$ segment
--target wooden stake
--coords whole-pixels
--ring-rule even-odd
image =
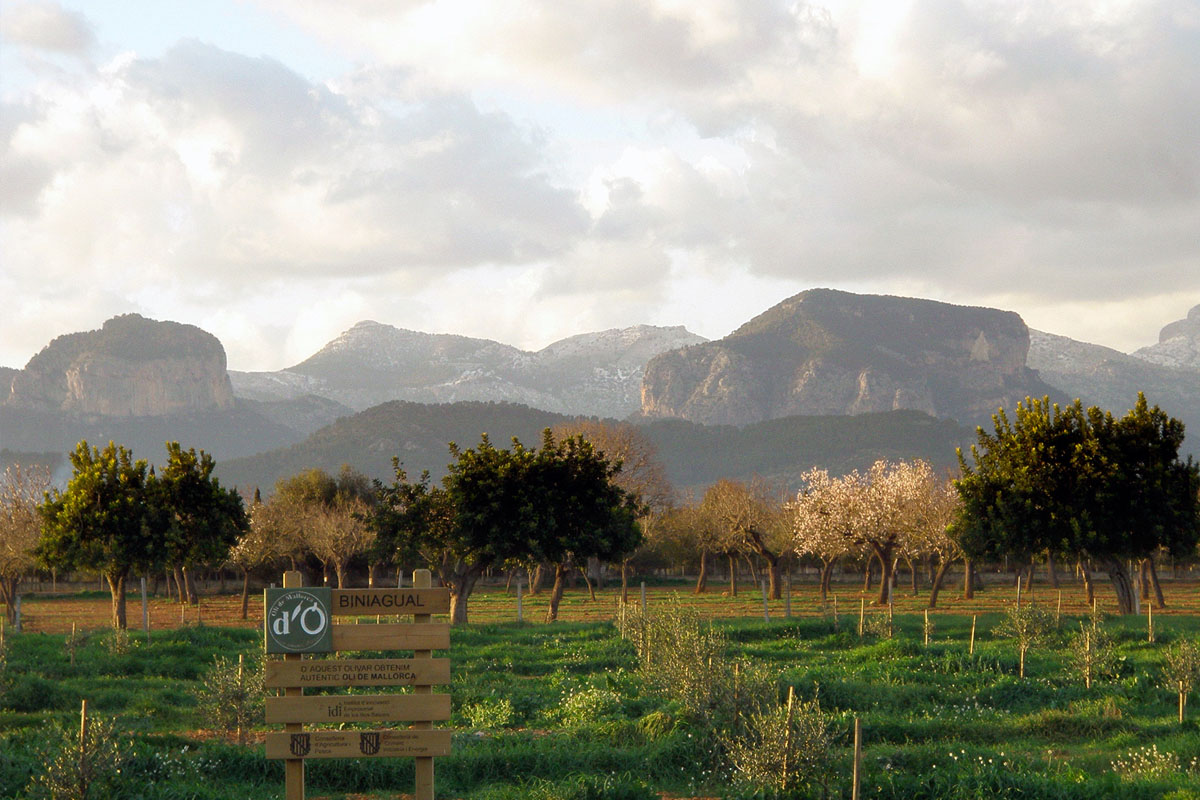
[[[86,747],[87,721],[87,699],[81,701],[81,716],[79,740],[79,775],[87,775],[86,763],[87,753]]]
[[[860,598],[860,612],[858,622],[858,636],[861,638],[864,632],[865,606],[865,598]]]
[[[416,757],[415,762],[415,774],[416,782],[414,800],[434,800],[434,761],[432,757]],[[426,589],[431,587],[431,573],[427,568],[413,571],[413,588]],[[419,650],[414,652],[414,660],[432,659],[432,650]],[[418,614],[414,616],[414,623],[429,623],[433,617],[427,614]],[[414,694],[432,694],[432,687],[428,685],[414,687]],[[412,729],[428,729],[432,727],[429,721],[413,723]]]
[[[970,636],[969,655],[973,655],[974,651],[976,629],[977,615],[973,615]]]
[[[238,682],[238,691],[239,703],[243,702],[242,698],[244,682],[244,654],[239,653],[237,678]],[[238,711],[237,728],[237,740],[239,745],[244,745],[244,733],[242,725],[242,715],[240,707]]]
[[[516,596],[517,601],[516,610],[517,622],[523,622],[523,598],[522,583],[520,578],[517,579]]]
[[[303,759],[287,759],[285,763],[285,800],[305,800],[305,763]],[[303,574],[299,571],[286,571],[283,576],[283,588],[301,588],[303,584]],[[291,687],[283,689],[286,697],[302,696],[304,692],[303,687]],[[285,732],[292,733],[300,733],[304,729],[301,723],[287,723],[285,727]],[[284,654],[284,661],[299,661],[303,656],[298,653]]]
[[[861,720],[857,716],[854,720],[854,751],[852,773],[852,800],[859,800],[860,796],[860,780],[862,749]]]
[[[789,685],[785,719],[785,737],[783,754],[782,773],[782,787],[786,789],[788,785],[789,757],[792,744],[791,725],[793,717],[794,697],[794,687]]]
[[[791,619],[791,606],[792,578],[789,569],[789,572],[785,578],[785,610],[784,614],[787,619]]]
[[[929,642],[929,614],[928,609],[924,609],[924,646],[928,648]]]
[[[832,598],[833,602],[833,609],[834,627],[836,633],[839,629],[839,619],[837,605],[837,597],[835,593]]]
[[[1155,637],[1153,617],[1153,604],[1148,602],[1147,607],[1148,629],[1148,640],[1151,644],[1155,642]]]

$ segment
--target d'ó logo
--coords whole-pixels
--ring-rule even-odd
[[[309,754],[311,747],[311,735],[307,733],[295,733],[291,734],[289,746],[291,753],[297,757],[303,757]]]
[[[365,732],[360,734],[360,751],[365,755],[374,755],[379,753],[381,736],[379,732]]]
[[[274,653],[327,652],[332,649],[330,618],[330,590],[326,588],[267,590],[265,622],[267,645],[267,652]]]

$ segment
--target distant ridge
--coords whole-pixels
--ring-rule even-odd
[[[910,409],[971,423],[987,420],[999,407],[1010,408],[1026,396],[1060,395],[1025,365],[1030,336],[1022,319],[1012,311],[958,306],[929,300],[857,294],[818,288],[798,294],[760,314],[723,339],[665,353],[649,361],[643,382],[643,414],[649,418],[678,418],[706,424],[748,424],[795,415],[852,415]]]
[[[358,410],[393,400],[430,403],[472,401],[514,402],[553,412],[622,418],[639,412],[642,372],[647,361],[657,353],[705,340],[679,327],[637,326],[572,336],[533,353],[489,340],[455,335],[422,333],[366,320],[345,331],[312,356],[290,368],[276,372],[230,373],[236,395],[254,400],[283,399],[314,393]]]
[[[924,458],[947,472],[955,463],[955,448],[968,442],[971,431],[948,420],[936,420],[919,412],[903,411],[854,417],[791,417],[740,428],[729,426],[708,427],[680,420],[655,421],[639,426],[655,444],[676,488],[703,486],[724,477],[748,479],[757,474],[795,488],[799,474],[814,465],[840,472],[867,467],[878,458]],[[469,402],[434,405],[394,401],[341,419],[298,443],[275,451],[219,463],[218,471],[224,484],[269,489],[278,479],[312,467],[335,471],[344,463],[386,482],[392,481],[391,458],[398,457],[412,478],[427,468],[436,479],[443,475],[449,459],[447,444],[453,440],[463,447],[475,445],[485,431],[497,446],[506,447],[514,435],[527,445],[538,445],[542,429],[569,422],[572,417],[506,403]]]

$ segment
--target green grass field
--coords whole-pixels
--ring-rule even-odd
[[[975,653],[968,655],[969,615],[937,614],[929,646],[924,645],[923,617],[897,613],[892,635],[858,636],[856,614],[832,617],[718,621],[730,656],[766,674],[778,699],[792,686],[800,699],[817,699],[833,736],[826,781],[831,797],[850,797],[853,719],[860,718],[863,732],[862,793],[863,798],[1200,798],[1200,726],[1176,721],[1176,695],[1161,686],[1163,655],[1176,640],[1200,636],[1200,619],[1177,615],[1157,620],[1156,642],[1147,642],[1144,618],[1103,622],[1115,645],[1115,673],[1087,689],[1069,657],[1070,633],[1079,629],[1079,618],[1069,617],[1028,655],[1026,679],[1019,679],[1016,647],[995,633],[1000,614],[979,615]],[[437,760],[437,795],[451,799],[552,798],[769,797],[773,794],[740,782],[712,729],[688,716],[680,702],[646,682],[635,648],[608,622],[542,624],[484,623],[452,631],[454,754]],[[258,630],[190,625],[154,633],[149,644],[132,634],[124,649],[108,632],[94,632],[77,646],[72,666],[65,634],[30,633],[7,636],[0,686],[0,798],[36,797],[30,783],[54,757],[55,744],[78,735],[80,701],[87,699],[91,718],[114,720],[119,749],[113,783],[93,796],[109,798],[281,798],[283,763],[265,760],[259,739],[268,726],[256,725],[248,746],[207,730],[195,693],[216,658],[261,660],[261,638]],[[309,797],[398,797],[413,790],[413,762],[399,761],[311,761],[308,767]],[[794,796],[821,796],[811,787]]]

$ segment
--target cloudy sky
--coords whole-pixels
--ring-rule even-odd
[[[1200,302],[1200,5],[1194,0],[814,0],[205,0],[0,0],[0,365],[20,367],[55,335],[94,327],[124,311],[197,324],[221,337],[234,369],[277,369],[295,363],[359,320],[372,319],[405,328],[486,337],[533,349],[570,334],[640,323],[681,325],[713,339],[793,293],[820,286],[1013,309],[1033,327],[1127,350],[1154,342],[1159,328]]]

